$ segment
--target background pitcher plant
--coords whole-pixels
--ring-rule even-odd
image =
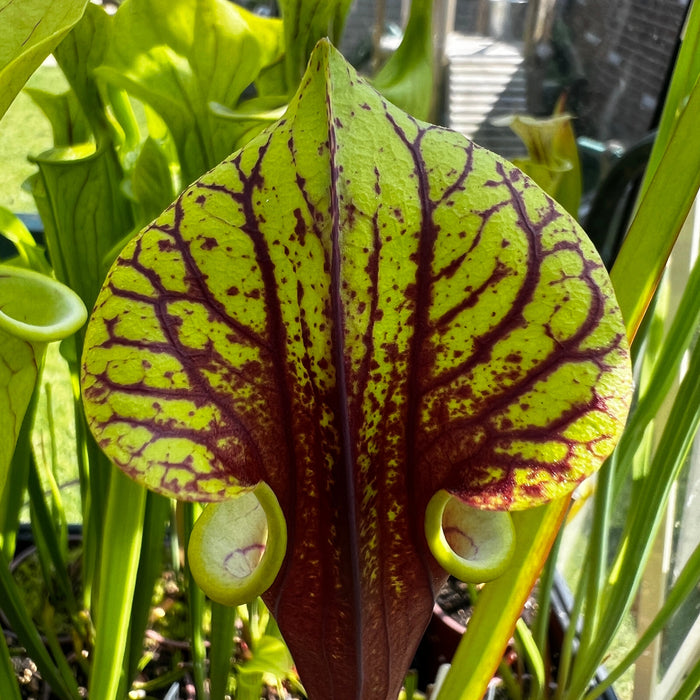
[[[88,326],[83,363],[83,396],[88,419],[100,446],[121,469],[153,490],[176,498],[209,503],[189,542],[191,565],[200,585],[217,601],[240,604],[260,593],[279,623],[310,698],[395,699],[447,572],[474,582],[500,575],[516,543],[507,511],[531,507],[567,493],[604,461],[620,435],[630,403],[631,379],[624,328],[609,279],[593,247],[570,215],[511,164],[448,130],[420,122],[390,104],[361,78],[325,40],[316,47],[299,89],[282,118],[191,186],[150,226],[129,243],[112,266]]]

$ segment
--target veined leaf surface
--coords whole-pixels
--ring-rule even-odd
[[[391,105],[361,79],[325,41],[320,43],[285,117],[188,189],[165,213],[122,251],[100,294],[87,334],[83,381],[86,412],[99,444],[119,466],[154,490],[188,500],[223,501],[263,481],[273,489],[287,521],[287,556],[265,599],[278,620],[311,698],[394,698],[432,609],[434,593],[446,576],[428,550],[423,530],[425,509],[432,495],[443,488],[471,505],[488,509],[526,508],[567,492],[602,463],[619,435],[629,405],[630,377],[625,332],[605,270],[591,245],[572,218],[512,165],[452,132],[417,121]]]

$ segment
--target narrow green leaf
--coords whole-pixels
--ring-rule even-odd
[[[60,433],[68,427],[69,421],[59,420],[60,426],[57,430],[55,408],[53,400],[53,390],[51,382],[42,382],[42,388],[46,398],[46,410],[47,440],[40,446],[41,453],[47,458],[43,460],[34,460],[40,479],[48,485],[49,494],[46,500],[48,509],[64,560],[68,552],[68,523],[62,494],[58,481],[59,461],[58,446],[61,438]],[[37,431],[36,437],[42,439],[42,433]],[[60,411],[62,419],[65,414]]]
[[[170,514],[170,500],[148,491],[146,500],[141,550],[132,606],[131,622],[129,632],[129,641],[128,662],[126,666],[126,682],[135,677],[138,665],[143,655],[143,641],[152,604],[153,593],[156,581],[163,574],[165,533]]]
[[[515,633],[515,639],[524,664],[527,669],[530,676],[530,696],[537,699],[543,693],[546,682],[546,676],[543,657],[540,652],[536,644],[531,631],[523,619],[519,618],[516,624]]]
[[[644,194],[665,152],[666,146],[675,127],[678,115],[686,108],[688,96],[691,92],[696,81],[700,75],[700,3],[693,0],[690,3],[685,25],[682,29],[681,40],[681,50],[679,51],[664,104],[656,140],[650,156],[646,174],[640,194]]]
[[[4,634],[0,636],[0,695],[3,699],[10,700],[21,700],[19,685],[17,681],[15,671],[10,656],[5,636]]]
[[[698,660],[688,675],[684,680],[672,700],[693,700],[696,696],[697,689],[700,688],[700,660]]]
[[[104,522],[103,514],[106,512],[110,481],[113,471],[111,463],[95,444],[86,424],[82,405],[79,396],[75,398],[74,407],[79,473],[81,491],[83,536],[83,564],[82,569],[83,589],[83,608],[90,609],[93,599],[93,593],[97,588],[102,549]]]
[[[204,682],[205,678],[206,654],[204,639],[203,621],[205,605],[205,595],[193,578],[190,564],[186,558],[186,592],[188,607],[189,636],[191,647],[194,682],[197,697],[205,697],[205,687]],[[193,528],[201,513],[201,509],[198,505],[191,503],[181,504],[183,516],[185,544],[188,548]]]
[[[550,623],[550,615],[552,600],[551,594],[553,589],[556,569],[557,554],[561,545],[563,529],[560,529],[553,544],[540,575],[539,585],[537,593],[537,603],[534,620],[531,626],[534,640],[542,658],[546,658]]]
[[[672,616],[692,593],[700,581],[700,545],[698,545],[692,553],[665,599],[663,604],[647,628],[627,654],[614,668],[610,669],[606,678],[586,695],[586,700],[593,700],[598,697],[619,678],[632,665],[664,627]]]
[[[574,668],[570,691],[575,694],[584,692],[590,679],[601,662],[626,612],[632,604],[649,554],[664,513],[669,493],[683,466],[700,424],[700,383],[696,380],[700,374],[700,343],[697,343],[691,355],[687,373],[680,387],[649,469],[648,477],[643,480],[633,495],[635,506],[626,522],[621,537],[622,545],[608,575],[608,583],[598,604],[600,617],[596,635],[586,639],[587,647],[581,652],[582,658]]]
[[[117,700],[126,659],[133,601],[141,548],[146,497],[145,489],[115,471],[112,475],[104,520],[98,587],[94,595],[95,644],[89,687],[90,696],[104,700]]]
[[[700,324],[700,259],[694,263],[673,320],[664,340],[659,353],[654,362],[653,371],[639,399],[633,415],[622,436],[617,451],[621,456],[622,464],[631,464],[633,456],[649,424],[657,415],[659,407],[665,399],[672,384],[677,378],[682,359],[690,346]]]
[[[32,74],[82,16],[88,0],[5,0],[0,6],[0,35],[3,39],[0,45],[0,118],[5,114],[6,110]]]
[[[670,135],[667,145],[637,211],[611,273],[621,311],[634,336],[659,281],[671,251],[700,185],[700,77],[698,77]],[[664,213],[664,235],[659,235],[659,211]]]
[[[76,681],[71,677],[67,678],[61,675],[45,646],[38,632],[24,603],[16,583],[13,579],[3,552],[0,549],[0,592],[2,592],[3,610],[13,630],[22,644],[27,650],[31,658],[35,662],[43,677],[50,685],[54,693],[62,700],[77,700],[80,696]]]
[[[37,470],[36,461],[32,458],[30,468],[28,482],[32,531],[44,574],[44,579],[49,587],[57,584],[58,588],[56,592],[61,600],[65,600],[67,608],[70,613],[77,613],[77,606],[67,568],[65,550],[53,525],[52,519],[42,493],[42,489]]]

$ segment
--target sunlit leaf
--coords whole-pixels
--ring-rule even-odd
[[[102,6],[90,2],[80,21],[55,51],[55,57],[81,107],[84,119],[88,122],[99,145],[110,137],[104,101],[98,90],[93,71],[103,60],[106,48],[112,35],[113,21]],[[70,145],[76,143],[76,139],[70,139]]]
[[[340,40],[345,21],[353,0],[326,0],[322,2],[315,0],[280,0],[279,4],[283,19],[285,46],[285,60],[286,78],[289,89],[293,90],[306,70],[308,59],[317,41],[327,36],[337,44]]]
[[[311,698],[395,698],[445,573],[430,553],[424,534],[425,507],[441,488],[473,507],[496,510],[526,508],[568,492],[603,461],[619,436],[628,408],[631,381],[624,329],[607,275],[593,247],[571,217],[512,165],[452,132],[417,121],[391,105],[363,81],[326,42],[321,42],[285,117],[189,188],[163,215],[124,249],[107,278],[88,330],[82,380],[86,412],[97,441],[116,464],[150,488],[181,499],[224,502],[263,482],[272,489],[286,520],[287,555],[265,600],[279,623]]]
[[[239,136],[240,126],[214,117],[209,111],[210,102],[220,103],[231,109],[236,106],[245,89],[257,79],[263,69],[279,61],[283,51],[281,20],[259,17],[226,0],[126,0],[114,16],[112,40],[97,74],[102,79],[121,88],[153,108],[167,124],[176,143],[185,181],[189,182],[228,155],[233,149]]]
[[[4,0],[0,5],[0,35],[3,39],[0,43],[0,118],[4,115],[7,109],[28,79],[66,34],[79,20],[87,4],[87,0]]]

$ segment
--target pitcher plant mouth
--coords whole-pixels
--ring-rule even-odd
[[[13,336],[32,342],[50,342],[63,339],[78,330],[87,321],[87,311],[80,297],[68,287],[43,274],[31,270],[4,265],[0,265],[0,328]]]
[[[287,545],[286,522],[274,492],[264,481],[253,489],[241,491],[239,495],[223,502],[209,504],[197,520],[189,541],[188,552],[190,568],[197,584],[212,600],[225,605],[239,605],[249,602],[266,591],[272,584],[283,562]]]
[[[491,511],[474,508],[441,488],[431,499],[426,509],[425,534],[431,552],[440,565],[449,573],[464,582],[482,583],[498,577],[507,567],[515,548],[515,532],[510,514],[505,511]]]
[[[87,311],[80,297],[66,286],[43,274],[30,270],[7,265],[0,265],[0,413],[3,418],[0,422],[0,495],[4,489],[23,420],[39,377],[47,344],[70,336],[84,324],[87,318]]]

